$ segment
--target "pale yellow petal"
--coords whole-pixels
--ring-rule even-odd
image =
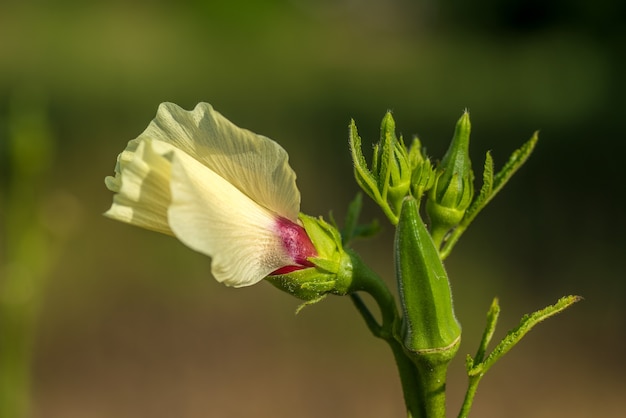
[[[185,153],[177,151],[172,158],[171,181],[172,202],[169,208],[169,223],[176,237],[189,247],[212,258],[212,273],[217,280],[231,286],[240,287],[255,284],[276,269],[292,263],[291,259],[284,249],[277,230],[276,215],[259,205],[223,178]]]
[[[115,177],[106,177],[105,182],[106,186],[115,193],[112,206],[104,215],[114,219],[148,229],[172,235],[167,219],[167,209],[171,201],[170,184],[170,162],[164,157],[154,152],[150,141],[141,141],[132,151],[127,148],[118,158]]]
[[[156,139],[173,145],[201,163],[263,207],[292,221],[296,221],[299,211],[300,195],[295,183],[296,177],[288,162],[288,155],[282,147],[270,139],[247,130],[237,127],[206,103],[200,103],[191,111],[187,111],[171,103],[163,103],[159,107],[156,117],[147,128],[135,141],[146,139]]]

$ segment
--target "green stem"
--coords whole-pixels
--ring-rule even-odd
[[[472,369],[475,364],[482,363],[484,360],[488,345],[490,343],[495,331],[499,316],[500,310],[498,298],[494,298],[487,314],[487,323],[476,354],[473,359],[468,356],[467,361],[467,367],[468,371]],[[464,399],[458,418],[464,418],[468,417],[480,381],[484,375],[484,372],[473,375],[469,375],[468,387]]]
[[[405,404],[408,418],[428,418],[425,412],[423,403],[418,395],[423,392],[420,382],[419,373],[416,366],[406,354],[401,344],[394,338],[386,340],[392,351],[400,377]]]
[[[443,241],[443,237],[440,238],[440,240],[437,244],[437,248],[442,248],[439,252],[440,257],[443,262],[450,254],[453,248],[463,233],[467,229],[467,225],[463,225],[461,224],[456,227],[450,234],[445,241],[441,247],[441,241]]]
[[[386,341],[391,349],[399,372],[408,418],[427,418],[418,394],[422,392],[419,380],[419,374],[416,366],[406,354],[402,345],[395,337],[395,330],[398,326],[400,320],[394,297],[382,279],[374,272],[366,266],[354,252],[350,252],[353,263],[354,284],[353,292],[364,291],[373,297],[380,309],[383,322],[378,322],[357,293],[351,293],[351,299],[372,333],[377,337]]]
[[[385,340],[391,349],[394,357],[399,374],[408,418],[426,418],[423,408],[416,395],[422,392],[419,381],[419,374],[413,362],[407,357],[401,344],[391,335],[387,332],[383,331],[384,327],[379,324],[361,299],[357,294],[353,293],[350,296],[357,309],[364,319],[371,332],[377,337]]]
[[[378,305],[381,312],[382,322],[378,327],[376,336],[386,340],[393,337],[393,331],[399,317],[394,297],[382,279],[365,264],[355,252],[347,250],[352,260],[353,270],[353,282],[351,292],[363,291],[371,295]],[[365,311],[370,312],[360,299],[353,296],[352,299],[360,313],[363,315]],[[371,313],[363,318],[368,322],[368,327],[372,328],[371,320],[374,316]]]
[[[469,378],[468,386],[463,403],[462,407],[459,413],[458,418],[467,418],[471,409],[475,395],[477,391],[478,385],[484,374],[477,375],[471,376]]]
[[[433,362],[425,359],[422,361],[417,361],[416,367],[419,374],[419,379],[421,383],[421,398],[423,401],[424,416],[430,418],[445,418],[446,414],[446,375],[449,362],[441,362],[437,361]]]

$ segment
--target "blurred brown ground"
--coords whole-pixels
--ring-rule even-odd
[[[458,315],[464,327],[463,344],[449,375],[450,412],[458,410],[465,385],[463,356],[475,350],[492,296],[499,296],[503,311],[497,338],[526,314],[570,293],[585,296],[585,301],[533,331],[487,375],[480,387],[474,409],[475,417],[617,417],[626,408],[623,353],[626,347],[623,195],[624,115],[624,6],[607,0],[592,7],[581,1],[558,4],[484,1],[474,9],[452,2],[369,1],[364,3],[299,1],[149,2],[4,2],[0,9],[0,141],[7,141],[16,109],[42,111],[55,146],[54,157],[39,190],[41,223],[70,234],[48,276],[36,334],[32,406],[34,418],[167,417],[404,417],[401,392],[391,354],[383,343],[372,338],[347,299],[331,297],[294,315],[298,302],[265,283],[246,289],[227,289],[210,278],[210,261],[170,238],[102,218],[111,201],[102,179],[113,172],[116,155],[147,126],[161,101],[172,101],[190,109],[199,101],[208,101],[235,123],[277,140],[288,150],[303,197],[303,212],[318,215],[332,210],[339,220],[356,191],[347,148],[347,122],[354,117],[366,142],[376,141],[380,119],[389,107],[406,139],[417,133],[435,158],[442,155],[461,111],[468,106],[473,121],[472,154],[477,173],[489,148],[499,164],[536,129],[541,129],[539,148],[529,162],[467,232],[448,262]],[[379,238],[357,246],[378,272],[393,284],[390,226]],[[10,172],[0,145],[0,188],[7,185]],[[364,218],[383,216],[369,203]]]

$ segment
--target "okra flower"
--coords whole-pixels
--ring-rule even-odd
[[[279,274],[314,266],[308,259],[318,253],[298,220],[300,201],[300,194],[295,181],[296,175],[289,165],[287,152],[271,139],[237,127],[206,103],[200,103],[191,111],[186,111],[171,103],[163,103],[159,107],[156,117],[142,134],[129,142],[126,148],[118,157],[114,176],[105,178],[106,187],[115,193],[112,206],[104,215],[117,220],[174,236],[190,248],[212,258],[212,273],[217,280],[229,286],[240,287],[255,284],[272,273]]]

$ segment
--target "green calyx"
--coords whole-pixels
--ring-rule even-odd
[[[447,234],[460,223],[472,201],[474,194],[473,182],[474,178],[469,153],[469,143],[471,126],[468,112],[466,111],[457,122],[453,138],[449,148],[438,166],[439,175],[434,185],[430,190],[426,208],[431,224],[431,231],[436,247],[440,248]]]
[[[301,213],[299,218],[307,234],[311,240],[318,253],[317,257],[308,258],[314,266],[294,271],[287,274],[269,276],[265,278],[276,287],[308,303],[315,303],[328,294],[345,295],[349,292],[352,282],[352,264],[351,257],[344,251],[341,241],[341,236],[338,230],[321,218],[315,218]]]
[[[454,313],[451,292],[447,274],[431,237],[419,214],[417,200],[410,196],[405,198],[396,231],[395,243],[396,273],[403,314],[401,332],[401,340],[406,350],[418,356],[434,356],[438,358],[452,358],[458,348],[460,341],[461,329]]]

